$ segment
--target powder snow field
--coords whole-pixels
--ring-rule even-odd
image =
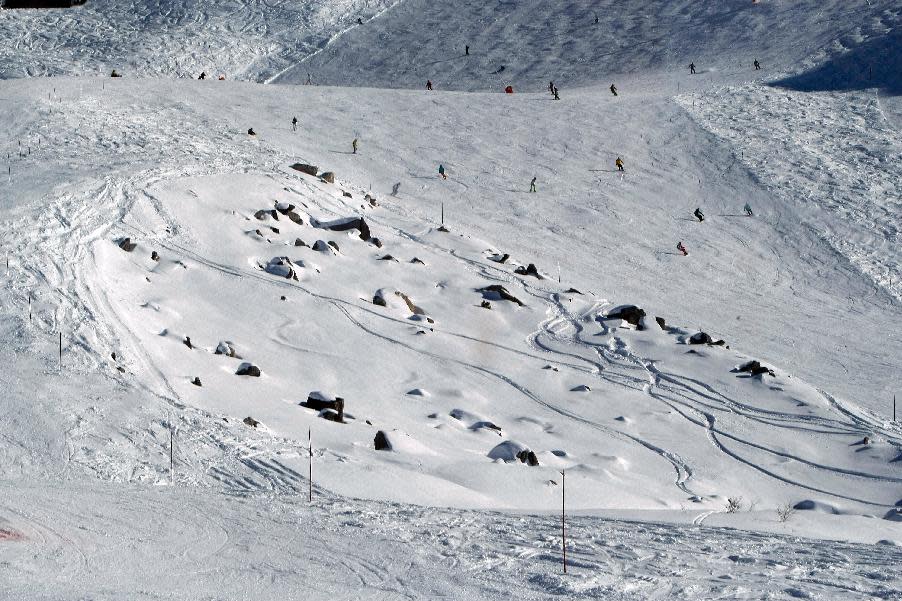
[[[850,60],[871,61],[891,44],[899,14],[889,3],[823,3],[802,34],[789,24],[806,19],[813,6],[773,1],[751,6],[664,2],[659,26],[631,2],[619,7],[624,26],[601,29],[620,40],[619,97],[612,97],[595,60],[578,59],[596,43],[563,44],[585,6],[562,5],[558,17],[531,4],[417,6],[412,3],[175,7],[132,6],[133,27],[112,27],[103,42],[53,34],[53,23],[84,34],[119,10],[96,3],[71,12],[0,12],[0,28],[27,30],[22,53],[0,43],[9,75],[82,74],[119,68],[127,78],[37,77],[0,81],[0,150],[8,154],[9,173],[0,180],[0,239],[9,262],[0,291],[2,430],[0,454],[0,596],[29,599],[294,598],[900,599],[902,427],[887,416],[901,355],[898,226],[902,113],[892,73],[878,66],[874,78],[847,86]],[[552,69],[571,83],[556,102],[546,93],[494,94],[494,76],[447,67],[447,88],[483,92],[396,90],[357,86],[417,86],[422,74],[404,69],[447,54],[468,36],[441,29],[490,32],[493,56],[514,56],[509,72],[539,89]],[[300,83],[308,71],[343,88],[194,80],[209,59],[199,48],[212,48],[230,77]],[[345,398],[345,424],[326,420],[299,404],[314,392]],[[561,470],[566,469],[570,574],[559,570]],[[538,45],[540,13],[559,28],[541,62],[530,67],[521,59]],[[764,73],[733,64],[769,32]],[[645,330],[605,316],[629,302],[646,309]],[[307,505],[307,430],[313,431],[315,503]],[[669,51],[635,58],[627,48],[666,38]],[[337,173],[333,184],[292,169],[298,161]],[[285,47],[287,24],[306,22],[304,43]],[[737,370],[753,358],[774,371],[757,377]],[[378,244],[357,229],[329,228],[360,216]],[[694,78],[681,67],[686,49],[699,48]],[[192,79],[135,78],[127,66],[147,65],[146,73]],[[378,430],[386,432],[393,451],[373,450]],[[169,471],[170,429],[176,430],[174,483]],[[700,330],[725,345],[689,345]],[[134,40],[165,39],[154,56]],[[529,449],[540,465],[527,467],[514,456]],[[802,508],[782,523],[776,510],[800,503]],[[260,378],[235,375],[247,363],[260,368]],[[501,286],[523,304],[505,300],[486,286]],[[697,205],[708,215],[703,224],[690,216]],[[430,30],[449,47],[424,42]],[[533,263],[540,277],[515,273]]]

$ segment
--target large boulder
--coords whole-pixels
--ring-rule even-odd
[[[539,273],[535,265],[531,263],[526,267],[520,266],[515,269],[515,273],[519,275],[528,276],[534,277],[538,279],[545,279]]]
[[[334,184],[335,180],[335,174],[332,172],[325,172],[320,175],[321,180],[327,183]]]
[[[639,329],[643,329],[642,321],[646,314],[644,310],[634,305],[622,305],[608,312],[607,319],[620,319],[635,326]]]
[[[370,227],[362,217],[349,217],[327,222],[317,222],[317,227],[334,231],[346,231],[356,229],[360,232],[359,236],[362,241],[369,241],[371,237]]]
[[[137,245],[135,242],[134,244],[128,236],[119,240],[118,243],[119,248],[127,252],[131,252],[134,251]]]
[[[375,450],[380,451],[389,451],[393,450],[391,443],[387,435],[384,431],[380,430],[375,434],[374,440],[374,446]]]
[[[501,285],[491,285],[478,289],[487,300],[504,300],[513,302],[520,306],[524,306],[524,303],[512,295]]]
[[[531,450],[524,450],[517,454],[517,459],[519,459],[521,463],[524,463],[530,466],[538,466],[539,462],[535,453]]]
[[[529,450],[526,446],[512,440],[508,440],[498,444],[489,451],[488,458],[495,460],[501,460],[507,463],[514,462],[519,460],[518,456],[524,451],[528,452]]]
[[[320,417],[330,418],[322,413],[329,411],[334,412],[338,417],[332,421],[343,422],[344,414],[345,402],[342,397],[335,397],[333,400],[323,393],[318,391],[314,391],[308,394],[307,400],[301,403],[301,406],[321,412]]]
[[[260,377],[262,373],[258,367],[250,363],[245,362],[241,364],[235,374],[241,376]]]
[[[742,373],[748,373],[754,376],[754,375],[767,374],[774,375],[774,372],[769,368],[760,364],[757,360],[752,360],[737,367],[734,371]]]
[[[318,172],[318,167],[313,165],[306,164],[300,163],[296,163],[290,166],[293,169],[302,172],[315,177]]]
[[[269,262],[265,267],[265,272],[292,280],[298,281],[298,277],[294,269],[291,261],[286,257],[275,257],[269,261]]]
[[[688,340],[688,344],[693,345],[702,345],[702,344],[718,346],[723,346],[726,342],[722,340],[713,340],[711,336],[704,332],[699,332],[692,335]]]

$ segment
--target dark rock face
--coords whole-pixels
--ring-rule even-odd
[[[528,276],[534,277],[538,279],[544,279],[539,273],[535,265],[531,263],[526,267],[521,266],[515,269],[515,273],[519,275]]]
[[[699,332],[693,335],[688,339],[688,344],[693,345],[699,345],[704,344],[717,346],[721,346],[726,343],[722,340],[718,340],[716,341],[711,338],[711,336],[704,332]]]
[[[375,450],[380,451],[392,451],[392,446],[385,432],[381,430],[376,433],[374,440],[374,446]]]
[[[524,303],[512,295],[501,285],[490,285],[477,290],[484,293],[484,295],[491,296],[515,303],[520,306],[524,306]]]
[[[378,260],[383,261],[392,261],[397,262],[399,261],[390,254],[386,254],[378,259]]]
[[[302,172],[315,177],[318,172],[318,167],[313,165],[298,163],[291,165],[292,169]]]
[[[249,363],[243,363],[239,367],[235,374],[241,376],[260,377],[261,376],[261,372],[259,368]]]
[[[296,238],[295,243],[294,241],[294,246],[299,247],[305,247],[307,246],[305,242],[299,238]]]
[[[668,329],[666,325],[665,319],[661,317],[655,317],[655,320],[661,329],[666,331]]]
[[[313,392],[308,395],[307,400],[301,403],[301,406],[311,409],[320,411],[320,417],[340,423],[344,423],[344,414],[345,402],[342,397],[337,397],[333,400],[318,392]],[[328,416],[327,412],[334,414]]]
[[[342,219],[326,223],[318,224],[321,228],[333,231],[344,231],[356,229],[360,231],[360,239],[368,242],[371,238],[371,232],[369,227],[365,220],[361,217]]]
[[[538,466],[539,462],[535,453],[531,450],[523,450],[517,454],[517,459],[519,459],[521,463],[524,463],[530,466]]]
[[[328,245],[333,248],[336,253],[340,252],[340,248],[336,242],[330,240],[329,242],[328,240]]]
[[[634,305],[625,305],[614,309],[608,313],[607,318],[610,319],[620,319],[635,326],[640,329],[642,329],[642,319],[646,316],[646,312],[642,309]]]
[[[134,251],[138,244],[132,242],[129,237],[125,237],[118,241],[119,248],[127,252],[131,252]]]
[[[372,244],[378,248],[382,248],[383,244],[380,239],[376,237],[373,237],[368,241]]]
[[[312,249],[319,252],[330,252],[330,248],[328,244],[322,240],[318,240],[313,244]]]
[[[415,264],[425,265],[425,263],[423,261],[416,257],[412,258],[414,259],[411,259],[410,263]]]
[[[303,225],[304,224],[303,220],[299,214],[293,211],[288,211],[290,212],[285,213],[290,220],[295,223],[299,225]]]
[[[775,375],[772,369],[762,365],[756,360],[752,360],[738,367],[735,371],[742,373],[748,373],[754,376],[755,375],[766,374]]]
[[[260,425],[260,422],[249,416],[245,418],[244,417],[243,423],[251,427],[256,428]]]

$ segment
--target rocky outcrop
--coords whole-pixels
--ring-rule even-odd
[[[510,293],[501,285],[491,285],[478,289],[477,291],[482,292],[484,296],[489,300],[504,300],[515,303],[520,306],[524,306],[524,303]]]
[[[318,172],[318,167],[313,165],[306,164],[300,163],[296,163],[290,166],[293,169],[301,172],[315,177]]]
[[[374,438],[374,446],[375,450],[380,451],[392,451],[393,449],[390,441],[387,435],[383,430],[378,430]]]
[[[620,319],[627,322],[641,330],[643,328],[642,321],[646,314],[644,310],[634,305],[624,305],[614,309],[607,314],[607,319]]]
[[[713,340],[710,335],[704,332],[699,332],[692,335],[688,340],[688,344],[693,345],[699,345],[706,344],[704,345],[723,346],[726,342],[722,340]]]
[[[260,422],[249,416],[245,418],[244,417],[243,423],[251,427],[256,428],[260,425]]]
[[[529,276],[534,277],[538,279],[545,279],[539,273],[535,265],[531,263],[526,267],[520,266],[515,269],[515,273],[519,275],[525,276]]]
[[[261,377],[261,370],[256,366],[252,364],[248,363],[242,363],[236,372],[236,375],[242,376],[257,377]]]
[[[371,232],[369,227],[363,217],[351,217],[328,222],[321,222],[316,224],[318,228],[334,231],[346,231],[356,229],[360,232],[359,236],[362,241],[369,241],[371,238]]]
[[[119,248],[127,252],[130,252],[134,251],[138,244],[132,242],[128,236],[119,240],[117,244],[118,244]]]

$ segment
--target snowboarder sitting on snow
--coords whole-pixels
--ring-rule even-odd
[[[748,217],[749,216],[753,216],[753,212],[751,207],[749,203],[745,203],[744,210]]]
[[[251,136],[256,136],[256,134],[253,128],[249,128],[247,134]]]
[[[431,80],[427,80],[426,85],[426,89],[432,92],[433,88]]]
[[[699,222],[703,222],[704,220],[704,215],[701,211],[700,208],[696,208],[693,214],[697,218]]]
[[[610,90],[613,95],[616,96],[618,95],[617,89],[613,83],[610,87]]]
[[[759,61],[756,59],[753,64],[754,64],[755,70],[760,70],[761,68]]]
[[[121,77],[121,75],[114,69],[111,73],[111,77],[116,78]]]
[[[201,80],[205,80],[206,78],[206,73],[204,72],[202,72],[199,77],[198,79]]]
[[[615,160],[615,164],[617,168],[617,170],[623,172],[624,170],[624,164],[621,158],[619,157]]]
[[[677,243],[677,248],[683,255],[684,256],[688,256],[688,252],[682,242],[681,241]]]
[[[447,176],[445,172],[445,169],[442,164],[440,164],[438,170],[439,176],[443,179],[447,180]]]
[[[532,193],[537,192],[536,185],[537,178],[534,176],[531,181],[530,186],[530,190],[528,191]]]
[[[356,137],[352,142],[352,154],[356,154],[357,153],[358,145],[358,140]]]

